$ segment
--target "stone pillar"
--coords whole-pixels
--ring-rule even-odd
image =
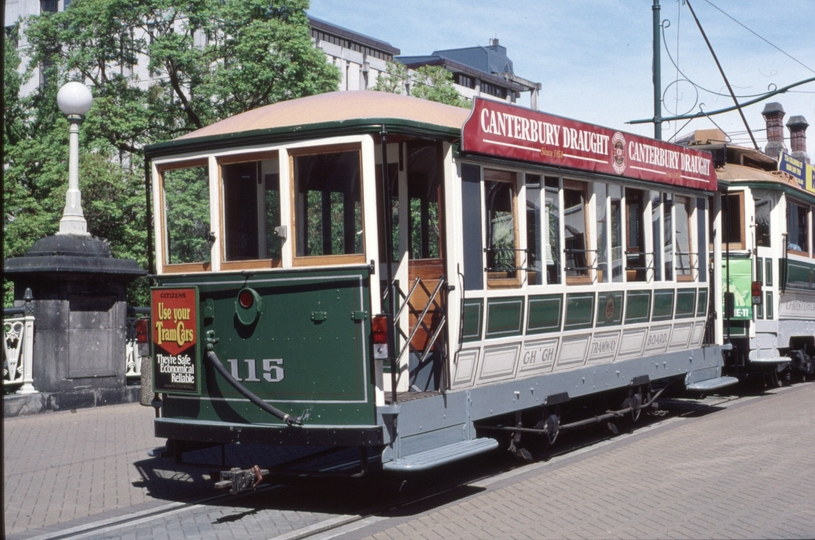
[[[791,153],[792,157],[810,163],[810,159],[807,153],[806,136],[806,131],[808,124],[806,120],[803,116],[798,115],[790,118],[786,125],[790,131]]]
[[[63,234],[44,238],[38,241],[25,256],[5,260],[5,276],[15,282],[15,304],[22,304],[24,292],[28,287],[32,290],[35,321],[33,360],[33,378],[36,389],[49,395],[47,409],[70,409],[134,400],[126,386],[125,370],[126,283],[147,273],[132,260],[112,258],[108,243],[88,236]]]
[[[784,143],[783,120],[785,112],[781,104],[776,102],[766,104],[762,114],[765,118],[768,142],[763,152],[770,157],[777,160],[779,158],[781,151],[786,151],[786,147]]]

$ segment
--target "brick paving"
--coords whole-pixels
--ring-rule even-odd
[[[809,383],[748,399],[711,413],[675,419],[660,426],[642,429],[602,445],[473,483],[446,498],[430,500],[359,521],[328,533],[316,533],[316,538],[426,539],[583,538],[815,538],[815,384]],[[213,494],[212,483],[199,471],[176,466],[171,460],[147,458],[146,451],[165,442],[152,436],[152,409],[128,404],[5,419],[4,424],[4,520],[6,537],[17,540],[76,530],[82,538],[191,538],[214,539],[247,538],[298,538],[327,524],[354,520],[362,505],[340,486],[333,493],[309,486],[269,488],[250,497],[183,505]],[[84,525],[134,515],[129,525],[83,531]]]
[[[401,538],[444,539],[562,538],[567,539],[643,538],[711,539],[726,538],[815,538],[815,386],[810,382],[706,415],[682,419],[651,434],[637,434],[623,441],[551,464],[536,464],[527,471],[488,484],[483,493],[408,517],[383,520],[337,537],[383,540]]]
[[[133,403],[9,418],[4,420],[4,516],[5,532],[8,537],[39,529],[59,530],[68,524],[74,525],[106,514],[118,515],[125,511],[133,512],[167,504],[167,496],[179,501],[196,496],[195,486],[203,486],[204,482],[198,473],[177,470],[170,460],[153,460],[147,469],[140,468],[140,463],[147,461],[147,450],[164,444],[164,440],[154,438],[152,429],[153,410]],[[156,482],[163,477],[174,477],[185,482]]]

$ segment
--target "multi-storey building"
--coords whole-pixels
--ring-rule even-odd
[[[481,96],[513,102],[525,92],[530,92],[530,108],[537,109],[537,98],[541,85],[515,75],[512,62],[507,56],[505,47],[501,46],[497,39],[490,40],[490,45],[438,51],[429,56],[399,56],[401,51],[387,42],[353,31],[314,17],[309,17],[311,28],[310,33],[315,45],[325,53],[328,61],[340,69],[341,79],[338,90],[366,90],[372,88],[380,74],[386,72],[388,62],[395,61],[406,64],[409,74],[416,68],[426,65],[440,65],[452,73],[456,89],[465,97]],[[6,0],[5,21],[7,34],[12,30],[16,22],[29,16],[49,12],[61,11],[67,8],[71,0]],[[155,75],[148,72],[145,60],[144,65],[122,66],[141,84],[148,84]],[[36,68],[34,74],[22,89],[23,94],[31,93],[42,82],[40,70]],[[18,38],[18,47],[24,57],[27,44],[25,32],[21,32]]]
[[[480,46],[434,51],[431,55],[417,56],[401,56],[396,59],[411,69],[416,69],[422,66],[441,66],[453,74],[455,86],[461,95],[468,98],[476,96],[507,101],[513,103],[525,92],[529,92],[529,107],[537,110],[537,98],[542,85],[515,75],[512,61],[507,57],[507,48],[499,44],[499,39],[490,39],[490,46]]]

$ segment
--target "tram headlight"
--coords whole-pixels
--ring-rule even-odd
[[[248,287],[239,290],[236,301],[236,314],[241,324],[248,326],[254,324],[258,319],[261,313],[262,304],[262,300],[259,294],[253,289]]]

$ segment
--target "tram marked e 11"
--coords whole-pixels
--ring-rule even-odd
[[[718,183],[709,153],[492,101],[476,99],[471,110],[380,92],[341,92],[283,102],[238,115],[146,150],[152,180],[157,286],[153,290],[152,348],[154,389],[160,399],[155,435],[169,439],[166,451],[178,455],[201,446],[243,443],[359,449],[357,469],[421,470],[495,448],[507,425],[516,451],[523,437],[545,436],[552,443],[561,429],[560,404],[602,392],[620,398],[618,411],[635,417],[667,383],[707,392],[736,381],[722,374],[722,343],[705,339],[712,283],[721,282],[720,267],[708,268],[710,202]]]

